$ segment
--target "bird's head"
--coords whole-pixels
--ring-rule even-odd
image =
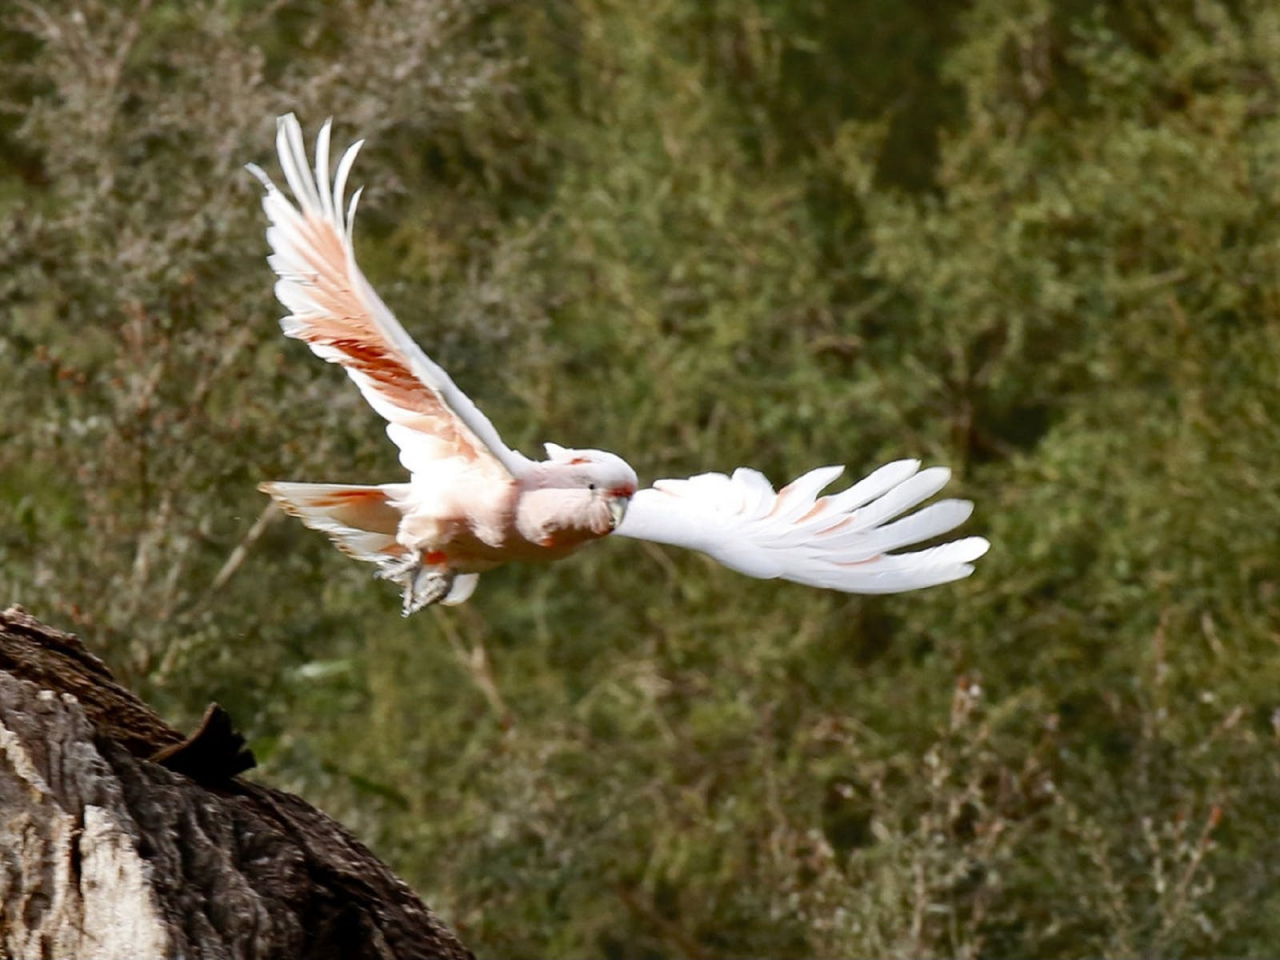
[[[541,487],[561,491],[582,505],[591,516],[594,527],[606,522],[608,527],[597,532],[605,533],[612,531],[621,523],[630,499],[636,492],[638,481],[635,471],[620,457],[604,451],[568,449],[552,443],[545,444],[548,460],[543,466]]]

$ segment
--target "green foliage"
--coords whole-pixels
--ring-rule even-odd
[[[76,630],[177,719],[218,698],[250,733],[270,781],[296,789],[355,827],[482,954],[506,956],[1267,956],[1277,941],[1277,624],[1280,498],[1280,14],[1263,1],[1116,4],[1045,0],[894,4],[878,0],[678,0],[491,6],[432,0],[256,5],[20,5],[3,26],[0,138],[0,593]],[[255,188],[238,166],[269,156],[273,115],[286,109],[370,139],[353,179],[369,184],[357,240],[363,264],[407,326],[527,453],[543,440],[616,449],[647,478],[752,464],[779,480],[836,459],[858,472],[902,455],[951,464],[993,549],[971,581],[899,598],[854,598],[742,578],[699,557],[635,543],[608,544],[554,568],[495,571],[468,605],[399,621],[395,596],[306,530],[271,521],[253,487],[261,478],[380,481],[400,475],[379,423],[340,376],[277,335]]]

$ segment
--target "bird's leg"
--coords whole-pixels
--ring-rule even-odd
[[[401,583],[422,565],[419,555],[415,552],[407,555],[397,560],[383,559],[378,563],[379,568],[375,577]]]
[[[403,589],[403,602],[402,615],[406,617],[422,608],[443,600],[451,590],[456,575],[454,571],[439,565],[428,566],[423,564],[420,554],[415,552],[399,560],[382,562],[377,576],[400,584]]]

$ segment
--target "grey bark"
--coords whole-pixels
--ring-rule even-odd
[[[341,826],[295,796],[235,777],[253,761],[224,714],[212,708],[197,734],[186,739],[112,678],[106,667],[73,636],[51,629],[15,607],[0,613],[0,957],[90,960],[147,960],[151,958],[340,958],[461,960],[472,956],[410,889]]]

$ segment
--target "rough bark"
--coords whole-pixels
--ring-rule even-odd
[[[408,887],[341,826],[295,796],[235,777],[253,762],[223,711],[212,707],[196,734],[187,738],[164,723],[148,706],[113,680],[105,665],[74,636],[50,629],[16,607],[0,613],[0,957],[142,960],[149,958],[445,958],[455,960],[472,956]]]

